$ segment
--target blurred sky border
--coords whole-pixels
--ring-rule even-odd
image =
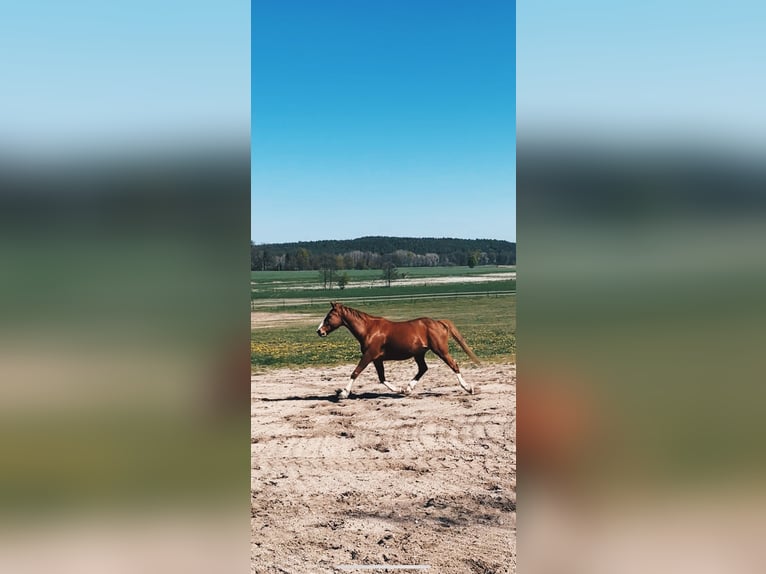
[[[571,131],[578,137],[588,134],[621,144],[638,139],[653,145],[677,138],[684,145],[717,145],[736,146],[738,152],[764,147],[766,130],[766,107],[763,103],[766,86],[765,48],[766,3],[748,0],[725,3],[702,0],[649,0],[640,2],[542,0],[518,3],[518,87],[517,94],[518,136],[523,145],[527,133],[547,132],[561,138]]]
[[[375,235],[516,239],[515,174],[515,2],[492,0],[477,2],[446,0],[363,2],[354,0],[254,0],[252,4],[252,206],[251,237],[256,243],[347,238]]]
[[[234,138],[247,138],[250,121],[250,58],[249,1],[227,2],[225,8],[210,0],[120,0],[105,2],[90,0],[40,0],[32,2],[4,2],[0,24],[0,83],[0,153],[22,153],[55,158],[85,151],[86,159],[100,153],[132,147],[151,148],[213,147]]]

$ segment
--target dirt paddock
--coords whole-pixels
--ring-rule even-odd
[[[479,388],[474,396],[463,393],[450,369],[431,356],[428,371],[411,397],[396,395],[377,382],[374,369],[368,369],[357,379],[349,399],[338,402],[334,390],[344,385],[354,366],[277,370],[251,376],[252,456],[251,519],[252,531],[252,572],[307,573],[341,572],[338,566],[363,565],[428,565],[431,573],[501,574],[515,571],[516,480],[515,475],[515,365],[463,366],[464,377]],[[413,361],[385,363],[389,381],[405,385],[417,369]]]

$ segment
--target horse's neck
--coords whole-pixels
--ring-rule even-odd
[[[355,312],[344,312],[345,323],[350,332],[360,341],[367,333],[367,324],[369,316],[363,313],[357,311]]]

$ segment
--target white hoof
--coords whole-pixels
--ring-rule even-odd
[[[339,399],[343,399],[348,398],[350,392],[345,389],[336,389],[336,394]]]
[[[387,388],[387,389],[393,393],[401,394],[402,392],[401,388],[393,385],[387,381],[381,383]]]
[[[460,373],[456,373],[457,378],[460,385],[462,389],[466,392],[470,394],[474,394],[473,391],[473,386],[471,383],[470,387],[465,381]]]

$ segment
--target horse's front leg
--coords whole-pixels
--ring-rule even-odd
[[[373,361],[379,378],[379,382],[386,386],[391,391],[398,394],[402,394],[402,389],[392,386],[387,380],[386,382],[384,367],[382,359],[377,359]]]
[[[373,360],[376,354],[375,352],[368,350],[363,356],[359,363],[351,375],[351,379],[344,389],[337,389],[336,393],[339,398],[343,399],[347,398],[350,394],[353,383],[359,375]]]

